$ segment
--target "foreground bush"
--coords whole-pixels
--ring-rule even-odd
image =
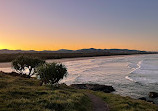
[[[24,74],[24,72],[27,68],[29,71],[29,72],[28,76],[32,77],[30,76],[34,75],[34,71],[35,67],[40,66],[38,65],[42,64],[46,62],[42,60],[34,57],[28,56],[22,56],[24,55],[17,57],[16,59],[12,61],[12,65],[16,71],[17,71],[22,74]]]
[[[53,63],[49,64],[44,64],[40,66],[36,69],[37,75],[39,75],[43,85],[43,83],[45,84],[49,84],[47,83],[52,84],[58,83],[61,79],[62,79],[67,76],[67,70],[65,66],[63,64],[59,63]]]

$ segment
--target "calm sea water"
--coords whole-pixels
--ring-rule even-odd
[[[124,96],[129,96],[133,98],[146,97],[148,97],[148,93],[152,91],[158,92],[158,54],[155,54],[151,55],[139,55],[125,56],[105,57],[95,58],[82,60],[63,62],[63,64],[65,64],[68,69],[68,76],[61,81],[69,85],[75,83],[95,83],[108,85],[112,85],[116,90],[116,92],[113,92]],[[0,70],[6,71],[7,72],[12,71],[10,67],[6,68],[0,68]],[[158,102],[157,98],[153,101]],[[51,62],[50,59],[49,62]]]

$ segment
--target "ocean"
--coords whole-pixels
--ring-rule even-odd
[[[107,85],[112,85],[116,90],[117,91],[113,93],[119,94],[123,96],[129,96],[133,98],[136,98],[145,97],[150,100],[152,100],[158,103],[158,99],[153,99],[155,100],[148,98],[149,91],[150,92],[158,92],[158,54],[154,54],[150,55],[138,55],[122,56],[108,57],[100,58],[96,58],[84,60],[72,61],[64,62],[68,69],[69,75],[65,79],[61,81],[69,85],[69,84],[80,83],[95,83]]]
[[[68,84],[66,85],[81,83],[95,83],[113,86],[116,90],[114,93],[124,96],[128,96],[134,98],[147,97],[149,100],[148,96],[148,92],[158,92],[158,54],[148,54],[146,55],[137,55],[117,56],[97,57],[80,60],[63,62],[67,68],[68,70],[68,76],[61,81],[59,82],[64,83]],[[14,70],[9,67],[2,67],[4,68],[0,68],[0,70],[8,72],[12,70]],[[154,99],[155,102],[158,103],[158,99]],[[49,62],[53,62],[50,59]]]

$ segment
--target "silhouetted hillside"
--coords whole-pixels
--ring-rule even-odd
[[[41,51],[37,51],[31,50],[27,51],[19,50],[11,50],[3,49],[5,50],[0,50],[0,62],[9,62],[15,59],[17,56],[22,55],[26,55],[36,57],[38,57],[45,60],[48,59],[54,59],[69,58],[84,57],[88,57],[103,56],[107,56],[120,55],[124,55],[141,54],[155,54],[158,52],[149,52],[136,50],[120,49],[97,49],[92,48],[88,49],[72,50],[63,49],[55,51],[46,51],[48,50]]]
[[[41,51],[29,50],[10,50],[6,49],[0,50],[0,54],[9,54],[24,53],[118,53],[116,54],[121,53],[157,53],[155,52],[151,52],[136,50],[122,49],[100,49],[90,48],[88,49],[83,49],[75,50],[61,49],[56,51],[46,50]]]

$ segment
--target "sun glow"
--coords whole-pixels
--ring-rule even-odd
[[[12,49],[10,50],[14,49],[8,44],[6,44],[0,43],[0,50],[3,49]]]
[[[5,46],[0,44],[0,49],[5,49]]]
[[[85,48],[93,48],[108,49],[112,48],[123,49],[132,49],[152,51],[158,51],[158,44],[157,46],[158,39],[157,34],[158,27],[157,23],[158,15],[156,15],[158,9],[156,5],[158,2],[153,3],[153,1],[149,4],[141,1],[136,4],[135,2],[123,2],[123,4],[119,1],[114,2],[106,1],[99,2],[97,1],[90,2],[78,1],[71,2],[65,1],[57,1],[59,0],[50,1],[36,0],[39,2],[32,2],[27,0],[23,0],[11,1],[4,0],[0,2],[0,49],[6,49],[15,50],[19,49],[24,50],[47,50],[70,49],[75,50]],[[150,10],[144,7],[148,6]],[[136,9],[132,10],[134,6]],[[114,8],[117,7],[117,10]]]

